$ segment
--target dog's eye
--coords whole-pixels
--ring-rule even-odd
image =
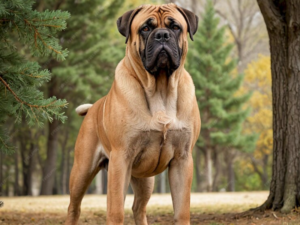
[[[142,28],[142,31],[146,32],[150,30],[151,29],[147,26],[146,26]]]
[[[174,30],[179,30],[181,28],[179,26],[175,25],[171,28]]]

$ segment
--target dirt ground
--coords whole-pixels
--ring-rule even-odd
[[[199,224],[208,225],[269,225],[300,225],[300,214],[296,211],[288,215],[283,215],[278,212],[268,211],[262,214],[257,214],[254,216],[239,218],[239,213],[262,204],[269,194],[266,192],[241,192],[237,193],[205,193],[197,194],[193,193],[191,196],[191,225]],[[23,225],[26,224],[49,225],[63,224],[64,222],[69,201],[69,196],[48,196],[44,197],[0,197],[0,199],[4,204],[0,209],[0,225],[17,224]],[[148,223],[154,225],[169,225],[173,224],[173,216],[172,203],[170,194],[156,195],[152,196],[147,209]],[[87,224],[91,225],[98,224],[105,224],[106,199],[106,195],[86,195],[83,200],[80,220],[80,224]],[[133,195],[127,195],[125,205],[125,225],[134,224],[133,217],[130,209],[133,201]]]

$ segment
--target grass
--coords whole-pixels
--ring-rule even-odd
[[[191,195],[191,225],[199,224],[208,225],[256,225],[260,224],[281,225],[293,225],[300,224],[300,217],[298,213],[293,213],[289,215],[283,215],[277,212],[269,212],[251,217],[239,219],[233,218],[234,214],[244,211],[257,206],[261,205],[268,196],[268,192],[242,192],[238,193],[204,193]],[[55,225],[64,223],[69,202],[69,196],[44,196],[42,197],[0,197],[0,200],[4,202],[4,206],[0,210],[0,225],[13,224],[38,224]],[[147,209],[148,220],[149,224],[156,225],[162,225],[173,224],[173,211],[171,198],[170,194],[159,195],[154,194],[149,202]],[[106,195],[86,195],[83,200],[81,210],[80,224],[105,224],[106,210]],[[125,220],[124,224],[129,225],[134,224],[131,208],[133,196],[128,194],[125,204]]]

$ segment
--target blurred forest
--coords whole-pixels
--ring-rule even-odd
[[[194,37],[195,41],[189,43],[190,48],[186,68],[194,79],[199,107],[201,112],[202,126],[200,137],[194,150],[194,175],[192,192],[268,190],[271,176],[272,150],[272,107],[270,63],[268,38],[264,22],[256,2],[252,0],[214,0],[209,4],[204,0],[180,0],[176,1],[150,0],[91,0],[37,0],[33,7],[38,11],[57,10],[67,11],[72,15],[67,21],[67,29],[58,33],[61,46],[69,51],[68,57],[63,61],[44,58],[33,58],[28,54],[29,59],[38,61],[42,68],[50,70],[52,77],[51,81],[40,87],[47,97],[55,96],[60,99],[66,99],[68,103],[65,114],[68,118],[64,124],[57,120],[46,123],[44,127],[29,126],[23,118],[18,124],[13,117],[5,121],[5,127],[9,132],[10,142],[16,147],[13,154],[0,153],[0,195],[5,196],[68,194],[69,176],[73,161],[73,151],[77,135],[83,118],[78,116],[74,109],[79,105],[85,103],[93,103],[107,93],[113,80],[115,68],[125,53],[124,37],[117,32],[116,21],[124,12],[145,3],[161,4],[173,2],[196,13],[199,17],[199,30]],[[96,177],[89,188],[88,193],[106,194],[106,171],[101,171]],[[169,192],[166,171],[156,177],[155,192],[160,193]],[[17,49],[25,54],[25,50]]]

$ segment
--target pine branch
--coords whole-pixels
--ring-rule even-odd
[[[50,104],[44,105],[35,105],[28,103],[24,101],[20,98],[18,96],[10,87],[9,84],[7,84],[5,80],[0,76],[0,80],[4,85],[12,94],[17,101],[22,104],[24,104],[30,107],[31,108],[38,108],[36,109],[48,108],[52,106],[56,101],[51,102]],[[67,103],[57,106],[54,107],[64,107],[68,104]]]
[[[22,117],[27,119],[29,124],[35,124],[42,125],[44,120],[52,121],[54,117],[64,122],[66,116],[60,110],[67,106],[67,102],[53,97],[45,99],[42,92],[38,89],[44,82],[50,80],[50,73],[46,70],[40,70],[40,66],[36,63],[28,62],[25,56],[18,52],[21,44],[25,44],[28,49],[37,57],[51,55],[56,56],[57,60],[64,60],[67,55],[67,50],[63,50],[56,36],[57,32],[66,28],[66,24],[65,20],[71,15],[67,12],[58,11],[48,11],[40,12],[32,10],[32,6],[35,1],[28,0],[24,1],[6,1],[0,4],[0,84],[0,102],[0,125],[4,124],[6,116],[15,116],[18,123]],[[0,149],[8,152],[12,150],[7,143],[8,137],[2,129],[0,129]]]
[[[61,55],[62,53],[59,51],[55,49],[51,46],[46,43],[41,36],[41,35],[37,28],[27,20],[25,18],[24,21],[31,29],[31,26],[34,30],[34,35],[35,45],[38,49],[37,42],[37,38],[43,42],[44,46],[53,51],[56,53]],[[52,25],[52,27],[61,28],[61,26],[58,26]],[[50,26],[50,25],[47,25],[47,26],[51,27]],[[42,25],[42,26],[46,26],[46,25]]]

